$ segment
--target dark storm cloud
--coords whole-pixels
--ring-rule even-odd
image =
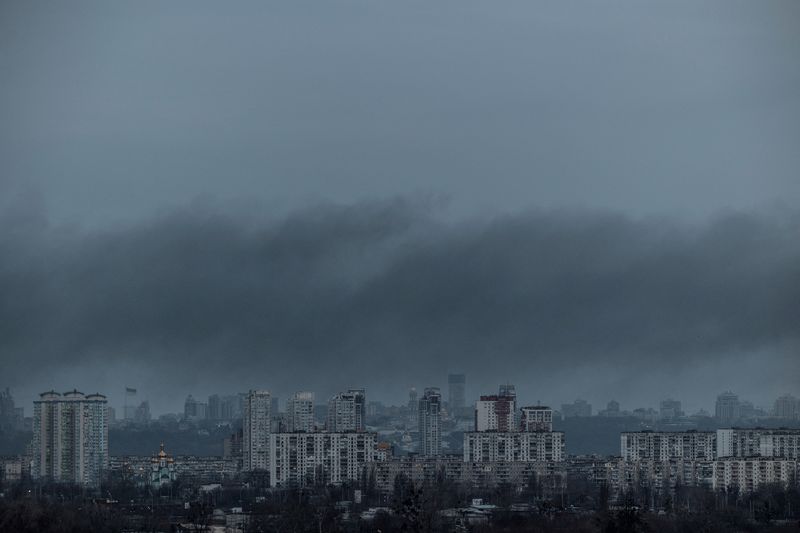
[[[664,371],[673,365],[693,369],[699,364],[735,365],[740,354],[770,354],[763,360],[765,377],[798,371],[796,360],[785,356],[800,338],[800,220],[795,213],[764,215],[730,213],[703,224],[688,225],[665,219],[636,219],[608,212],[536,211],[502,217],[445,223],[435,214],[440,204],[403,200],[340,205],[322,205],[277,219],[229,215],[226,210],[199,205],[165,214],[150,222],[98,232],[31,224],[6,224],[0,232],[0,353],[4,364],[16,378],[77,368],[136,365],[152,373],[168,373],[174,383],[267,383],[274,387],[326,387],[333,383],[406,383],[457,368],[489,381],[534,373],[552,375],[570,368],[595,367],[619,374]]]

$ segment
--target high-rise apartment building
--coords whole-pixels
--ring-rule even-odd
[[[572,404],[562,404],[561,414],[563,418],[582,417],[592,417],[592,405],[582,399],[576,399]]]
[[[148,424],[151,420],[151,413],[149,403],[146,399],[137,407],[134,416],[134,422],[140,425],[144,425]]]
[[[221,398],[220,413],[220,420],[231,420],[243,418],[243,403],[244,405],[243,395],[228,395]]]
[[[10,431],[16,429],[19,425],[17,418],[17,412],[13,398],[8,387],[4,391],[0,391],[0,431]]]
[[[221,420],[223,419],[222,414],[222,400],[219,395],[216,394],[209,396],[207,404],[207,412],[206,410],[207,419],[214,421]]]
[[[516,427],[515,421],[516,411],[516,394],[512,385],[502,385],[498,395],[480,396],[480,399],[476,402],[475,413],[475,431],[495,431],[504,432],[515,431]]]
[[[328,404],[328,408],[326,430],[330,432],[340,432],[365,431],[366,407],[366,398],[365,389],[349,389],[348,391],[339,393],[330,398]]]
[[[720,420],[729,421],[740,419],[740,404],[738,395],[728,391],[718,395],[715,406],[715,417]]]
[[[412,387],[409,391],[409,395],[408,408],[410,413],[409,420],[411,427],[414,427],[418,425],[418,394],[416,388]]]
[[[242,470],[249,471],[268,470],[270,466],[269,459],[269,452],[271,428],[271,396],[269,391],[259,390],[251,390],[246,396],[244,406],[242,454],[243,458]]]
[[[553,410],[547,406],[537,405],[535,406],[522,407],[521,412],[521,424],[520,429],[524,432],[553,432]]]
[[[132,420],[135,418],[135,414],[137,399],[137,388],[125,387],[124,396],[123,419],[127,421],[128,420]]]
[[[223,459],[230,459],[236,461],[238,470],[242,470],[243,452],[243,430],[239,428],[239,430],[231,434],[223,440]]]
[[[441,394],[439,388],[426,388],[423,395],[418,402],[418,418],[420,445],[420,453],[425,456],[437,456],[441,454],[441,428],[440,424]]]
[[[605,417],[618,417],[623,415],[620,409],[620,403],[614,400],[612,400],[607,403],[606,409],[601,410],[598,412],[598,416]]]
[[[287,486],[300,487],[313,483],[339,484],[345,481],[357,481],[361,479],[365,467],[375,460],[376,434],[365,432],[354,432],[340,433],[320,432],[318,433],[282,433],[272,434],[270,438],[270,482],[273,487]]]
[[[463,461],[469,462],[559,462],[565,459],[565,441],[563,432],[553,432],[553,409],[540,405],[523,407],[519,425],[514,423],[516,398],[513,388],[501,386],[498,396],[484,397],[476,404],[476,431],[464,433]]]
[[[463,412],[465,405],[465,387],[466,381],[465,374],[448,374],[448,408],[451,415],[457,415]]]
[[[413,411],[416,411],[418,407],[418,394],[415,387],[412,387],[409,391],[409,395],[408,408]]]
[[[287,418],[288,432],[312,432],[315,428],[314,405],[314,392],[295,392],[287,401]]]
[[[800,403],[797,398],[789,394],[785,394],[776,399],[774,406],[773,413],[778,418],[794,420],[800,418]]]
[[[659,415],[661,419],[670,419],[679,418],[684,415],[680,400],[667,399],[660,402]]]
[[[190,394],[187,398],[184,405],[184,419],[187,420],[197,421],[206,419],[208,404],[199,401]]]
[[[41,394],[40,399],[34,402],[33,443],[32,449],[33,453],[32,478],[37,479],[95,487],[99,486],[103,472],[109,465],[108,446],[108,414],[106,397],[100,394],[85,395],[76,390],[62,394],[52,391]]]

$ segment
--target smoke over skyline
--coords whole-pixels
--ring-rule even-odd
[[[141,223],[100,230],[52,225],[29,208],[6,208],[0,238],[5,265],[0,275],[2,342],[6,382],[32,395],[31,384],[57,388],[67,382],[100,389],[113,397],[125,384],[134,385],[159,409],[176,409],[184,396],[265,387],[284,397],[295,389],[312,389],[324,394],[349,386],[367,385],[373,399],[402,402],[407,386],[443,385],[447,372],[466,371],[469,394],[494,389],[498,382],[515,381],[523,398],[560,402],[576,396],[653,403],[657,392],[707,406],[715,394],[730,387],[763,403],[796,386],[800,307],[800,218],[796,212],[755,213],[727,212],[701,223],[686,223],[664,217],[632,217],[608,211],[532,210],[490,218],[448,219],[445,202],[417,197],[373,201],[346,205],[322,204],[281,217],[234,213],[222,206],[200,201]]]

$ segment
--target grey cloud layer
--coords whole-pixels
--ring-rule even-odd
[[[429,191],[449,195],[461,214],[512,212],[530,206],[590,206],[640,214],[664,212],[705,216],[726,205],[746,210],[780,200],[791,206],[800,204],[800,150],[800,3],[795,1],[675,0],[655,6],[632,0],[616,0],[595,4],[573,0],[492,2],[483,0],[385,2],[310,0],[240,1],[234,7],[209,0],[175,0],[171,2],[112,2],[84,0],[46,5],[23,0],[3,0],[0,7],[0,179],[37,183],[47,194],[51,218],[97,224],[140,219],[156,205],[180,204],[189,193],[226,198],[255,197],[275,208],[294,208],[307,197],[340,202]]]
[[[180,380],[249,379],[314,386],[329,380],[409,383],[416,377],[463,369],[490,381],[534,371],[556,373],[572,367],[647,368],[658,373],[673,365],[722,364],[742,353],[773,353],[776,358],[763,371],[777,375],[799,370],[786,353],[800,338],[800,218],[791,212],[778,215],[729,214],[702,225],[690,226],[663,219],[633,219],[607,212],[534,212],[447,224],[436,218],[434,206],[398,200],[341,206],[323,205],[272,221],[229,215],[223,210],[193,208],[166,214],[148,223],[94,233],[51,227],[33,217],[4,226],[0,233],[0,356],[16,378],[88,365],[136,364],[168,372],[180,371]]]

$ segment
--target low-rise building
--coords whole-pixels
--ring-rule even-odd
[[[628,460],[621,458],[615,458],[605,462],[601,470],[595,471],[596,481],[600,481],[608,486],[611,496],[616,498],[625,493],[645,489],[658,493],[665,491],[672,491],[677,486],[702,486],[711,487],[713,479],[713,460],[694,460],[681,458]]]
[[[20,456],[14,457],[0,457],[0,480],[7,482],[16,482],[21,480],[24,469],[25,470],[24,466],[26,459]]]
[[[758,490],[761,486],[769,484],[779,484],[786,487],[791,483],[796,483],[797,477],[797,461],[793,459],[754,457],[752,458],[726,458],[715,461],[713,465],[713,486],[714,490],[731,491],[741,493],[746,493]]]
[[[172,465],[174,479],[180,479],[188,485],[196,485],[212,483],[218,483],[235,478],[240,473],[238,461],[223,458],[218,456],[174,456]],[[110,461],[110,469],[111,473],[129,477],[137,483],[143,485],[150,482],[153,464],[153,456],[111,456]]]
[[[621,433],[621,454],[622,458],[629,461],[644,460],[657,460],[661,461],[673,459],[696,460],[710,460],[715,459],[716,433],[708,431],[695,431],[691,430],[676,432],[645,431]]]
[[[566,486],[567,473],[565,463],[561,462],[481,461],[465,461],[458,455],[446,455],[435,457],[426,457],[413,455],[392,458],[387,461],[377,462],[372,465],[377,489],[382,492],[389,493],[393,490],[397,476],[403,476],[417,487],[432,485],[444,481],[474,488],[489,488],[504,484],[526,486],[534,479],[544,494],[552,495],[561,492]]]

